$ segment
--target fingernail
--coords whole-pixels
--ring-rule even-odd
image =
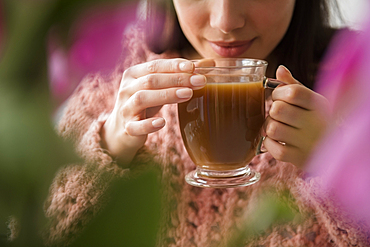
[[[179,67],[181,71],[192,71],[193,69],[193,65],[194,67],[193,63],[192,63],[188,61],[187,62],[183,62],[179,64]]]
[[[177,97],[184,99],[186,98],[190,98],[192,96],[193,92],[192,90],[188,88],[183,88],[185,89],[178,89],[176,92]]]
[[[190,83],[194,86],[202,86],[206,84],[206,80],[205,76],[201,75],[194,75],[190,77]]]
[[[284,65],[280,65],[278,69],[280,69],[280,68],[284,70],[285,71],[290,74],[289,68],[288,70]]]
[[[158,128],[163,127],[165,124],[165,120],[162,118],[158,118],[160,119],[156,119],[152,121],[152,123],[153,127]]]

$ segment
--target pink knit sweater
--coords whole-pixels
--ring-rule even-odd
[[[255,157],[250,165],[261,174],[261,180],[254,185],[242,188],[224,189],[205,189],[189,186],[184,179],[185,174],[196,168],[184,148],[178,125],[176,105],[165,105],[158,114],[165,118],[167,123],[164,129],[149,135],[144,147],[138,152],[133,163],[141,166],[157,164],[161,169],[162,173],[164,205],[175,201],[175,206],[164,210],[162,227],[158,235],[158,246],[226,246],[230,236],[243,230],[246,222],[251,221],[265,193],[286,198],[286,203],[296,210],[301,219],[273,226],[261,235],[245,241],[243,246],[370,246],[369,235],[360,221],[356,221],[337,205],[329,193],[324,193],[320,188],[320,178],[304,178],[304,173],[293,165],[277,161],[268,153]],[[45,205],[46,215],[52,220],[48,239],[52,243],[67,241],[77,234],[101,208],[101,198],[113,178],[129,177],[134,171],[121,169],[101,147],[99,131],[113,108],[122,73],[129,66],[158,58],[171,58],[179,55],[169,53],[159,56],[152,53],[143,45],[140,29],[131,29],[125,40],[125,59],[110,76],[90,75],[83,80],[70,99],[58,127],[59,134],[63,137],[74,141],[78,152],[85,161],[85,164],[67,166],[60,171],[51,186],[50,193]]]

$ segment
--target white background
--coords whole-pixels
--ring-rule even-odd
[[[356,29],[360,29],[362,24],[364,21],[370,19],[366,16],[369,16],[370,4],[370,0],[337,0],[343,17],[345,22],[344,24],[339,23],[336,19],[332,18],[332,22],[334,26],[343,26],[343,25],[352,27]]]

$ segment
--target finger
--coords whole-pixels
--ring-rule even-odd
[[[157,59],[159,60],[155,60],[148,62],[136,65],[131,67],[124,72],[124,76],[128,76],[136,79],[149,74],[156,73],[174,73],[183,72],[192,73],[194,70],[194,64],[190,61],[183,59]]]
[[[300,165],[301,156],[301,152],[300,151],[297,147],[286,144],[285,145],[278,142],[268,137],[266,137],[263,143],[264,146],[269,153],[276,159],[280,161],[286,162],[290,162],[297,165]]]
[[[191,98],[193,94],[193,90],[189,88],[169,88],[171,89],[153,90],[145,90],[139,91],[132,95],[129,99],[125,104],[125,109],[129,109],[129,111],[124,112],[125,116],[127,117],[138,114],[147,108],[149,108],[169,104],[185,102]]]
[[[318,109],[322,106],[327,104],[327,100],[321,95],[309,89],[304,86],[296,84],[291,85],[287,85],[276,88],[272,93],[272,101],[280,100],[293,105],[309,110],[314,110]]]
[[[270,117],[267,117],[264,124],[264,127],[267,138],[268,137],[275,141],[285,143],[291,146],[293,146],[298,147],[301,142],[300,138],[299,140],[300,135],[300,131],[296,128],[290,126],[275,120]]]
[[[278,87],[273,91],[272,96],[272,100],[281,100],[286,102],[290,104],[296,105],[305,108],[303,106],[308,99],[306,98],[308,95],[304,91],[304,86],[297,80],[293,77],[291,73],[285,66],[281,65],[277,69],[276,73],[276,77],[279,81],[283,81],[289,85],[282,85]]]
[[[216,66],[216,63],[214,59],[208,58],[209,59],[204,59],[198,60],[194,62],[195,67],[212,67]]]
[[[137,83],[133,83],[131,90],[134,92],[141,90],[162,89],[174,87],[190,87],[194,89],[199,89],[206,85],[206,77],[203,75],[194,75],[186,73],[166,74],[159,73],[157,74],[151,74],[141,77],[137,79]]]
[[[300,107],[295,106],[280,100],[275,100],[271,105],[271,107],[269,111],[269,116],[273,119],[280,122],[298,129],[300,129],[307,125],[306,124],[310,117],[310,111],[307,110]]]
[[[297,84],[302,85],[299,81],[294,78],[291,73],[285,66],[281,65],[277,68],[276,75],[277,80],[279,80],[287,83],[288,84]]]
[[[327,100],[321,95],[313,91],[306,87],[293,77],[290,71],[284,66],[280,65],[276,72],[276,76],[278,80],[285,82],[291,85],[283,85],[275,89],[272,94],[272,100],[282,100],[286,102],[303,108],[309,110],[314,110],[319,108],[322,106],[327,104]]]
[[[150,118],[139,121],[130,121],[126,123],[125,128],[128,135],[133,136],[137,136],[146,135],[150,133],[152,133],[161,129],[165,126],[165,120],[162,118]]]

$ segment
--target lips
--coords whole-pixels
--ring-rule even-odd
[[[209,41],[210,44],[213,50],[219,55],[223,57],[237,57],[241,55],[247,51],[253,43],[254,39],[251,40],[243,41],[228,42],[220,41]]]

